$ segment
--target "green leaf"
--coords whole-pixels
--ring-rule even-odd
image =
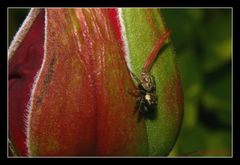
[[[170,151],[175,143],[181,124],[183,113],[183,98],[180,79],[176,64],[175,54],[172,46],[170,40],[167,45],[159,53],[159,57],[155,61],[151,70],[151,74],[155,77],[158,100],[157,114],[155,119],[151,120],[146,120],[145,122],[147,129],[149,151],[149,155],[167,155]],[[150,52],[154,46],[157,40],[166,29],[162,18],[158,9],[122,9],[122,13],[124,22],[129,50],[129,57],[132,70],[135,74],[139,76],[145,62]]]

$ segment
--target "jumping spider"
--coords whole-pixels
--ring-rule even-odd
[[[164,43],[169,36],[170,35],[170,31],[166,31],[159,39],[156,44],[152,50],[145,63],[140,76],[140,81],[135,74],[131,72],[131,74],[134,79],[137,83],[137,89],[133,91],[129,92],[131,94],[136,97],[137,97],[136,101],[135,112],[138,111],[139,113],[139,119],[137,120],[141,120],[142,117],[146,117],[156,112],[157,104],[156,85],[154,77],[150,73],[150,68],[160,49],[164,44]]]
[[[156,87],[155,80],[153,76],[148,73],[144,71],[142,73],[141,71],[140,81],[137,77],[137,76],[132,73],[133,78],[134,78],[138,85],[136,86],[139,88],[131,92],[131,94],[137,97],[136,101],[135,112],[138,111],[139,113],[139,120],[141,120],[141,116],[142,117],[154,112],[156,109],[157,104]]]

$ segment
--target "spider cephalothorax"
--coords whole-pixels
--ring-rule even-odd
[[[141,87],[145,90],[149,92],[153,91],[154,89],[155,91],[156,86],[154,77],[147,72],[143,71],[141,72],[140,83],[140,87]]]
[[[133,91],[130,93],[136,97],[137,97],[136,102],[135,110],[139,112],[139,118],[140,120],[143,115],[143,117],[151,113],[154,113],[157,107],[156,85],[154,76],[150,74],[150,68],[154,60],[160,49],[168,37],[169,37],[170,33],[171,32],[167,31],[163,35],[159,40],[147,59],[147,60],[143,68],[139,80],[138,78],[135,74],[131,72],[131,74],[134,79],[137,83],[137,89]]]

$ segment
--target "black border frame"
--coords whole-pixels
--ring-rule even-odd
[[[0,91],[2,99],[1,98],[0,118],[0,133],[1,131],[0,140],[0,159],[8,159],[7,154],[7,98],[7,60],[7,8],[10,7],[56,7],[54,6],[61,7],[232,7],[233,9],[233,64],[232,62],[233,68],[233,79],[232,86],[233,118],[233,161],[240,158],[239,132],[240,128],[239,117],[240,106],[238,103],[239,99],[238,95],[239,91],[239,84],[240,84],[238,79],[239,75],[238,70],[239,55],[240,33],[240,28],[238,24],[239,20],[240,0],[225,0],[221,1],[209,0],[166,0],[162,2],[156,1],[135,1],[135,3],[131,3],[126,1],[114,1],[110,2],[104,1],[103,2],[97,1],[85,1],[83,2],[74,0],[62,1],[51,0],[45,1],[39,1],[31,0],[33,1],[19,0],[1,0],[0,3],[1,20],[4,21],[4,25],[2,25],[1,34],[1,38],[3,41],[1,45],[2,51],[0,58],[0,71],[2,72],[0,78],[1,87]],[[220,162],[224,158],[220,158]]]

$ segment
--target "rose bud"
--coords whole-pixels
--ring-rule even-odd
[[[106,9],[92,8],[47,9],[32,9],[10,45],[8,53],[9,77],[9,148],[12,155],[27,156],[143,156],[168,155],[174,145],[180,129],[183,115],[183,96],[179,74],[176,64],[175,55],[167,34],[161,43],[159,39],[166,31],[159,9]],[[156,108],[153,115],[148,117],[138,112],[148,103],[149,97],[134,96],[128,92],[139,88],[135,81],[132,74],[140,77],[143,66],[149,66],[148,72],[155,78],[155,91],[149,91],[157,97]],[[139,98],[143,99],[140,108],[136,105]]]

